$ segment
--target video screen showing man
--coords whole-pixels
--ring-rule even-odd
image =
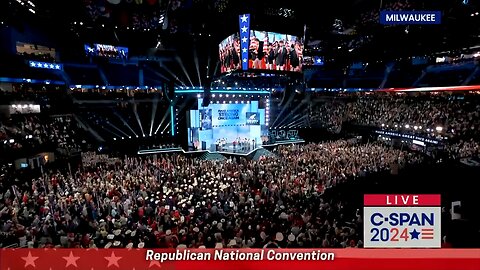
[[[213,129],[212,128],[212,110],[210,109],[202,109],[204,110],[200,110],[201,116],[201,128],[205,130]]]

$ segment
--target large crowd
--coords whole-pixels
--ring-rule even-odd
[[[322,194],[340,183],[372,173],[386,171],[421,161],[420,157],[414,154],[386,147],[379,143],[360,144],[354,140],[343,141],[287,146],[276,148],[274,157],[265,157],[257,161],[244,159],[220,161],[207,161],[179,155],[162,155],[143,158],[131,157],[115,160],[92,154],[86,155],[88,162],[73,174],[52,170],[28,181],[10,181],[3,175],[0,183],[0,242],[5,246],[36,247],[214,247],[362,247],[362,218],[357,206],[351,205],[348,200],[325,199]]]
[[[343,124],[348,123],[392,131],[396,131],[408,134],[413,134],[446,142],[450,153],[456,157],[464,157],[470,155],[479,156],[480,122],[480,101],[476,95],[466,95],[461,97],[446,95],[433,95],[409,96],[397,94],[368,94],[354,94],[343,99],[337,98],[310,106],[310,123],[335,131],[340,131]]]
[[[327,195],[341,185],[363,179],[373,174],[388,173],[395,174],[404,167],[423,162],[423,157],[417,153],[392,147],[380,141],[366,142],[354,139],[297,145],[279,146],[273,150],[274,155],[254,160],[241,158],[218,161],[204,160],[182,154],[166,154],[143,157],[125,156],[121,157],[89,152],[82,153],[81,165],[65,169],[48,163],[39,175],[1,173],[0,178],[0,243],[2,247],[77,247],[81,248],[156,247],[255,247],[363,247],[362,213],[352,199]],[[403,95],[377,94],[357,94],[326,97],[309,108],[312,122],[338,133],[346,122],[444,139],[448,141],[445,149],[451,158],[457,159],[478,155],[479,106],[474,96],[465,96],[461,99],[450,96],[431,95],[411,97]],[[37,145],[53,142],[58,149],[76,148],[83,142],[72,116],[47,117],[31,115],[13,115],[11,120],[1,122],[0,135],[6,144],[22,147],[25,140]]]
[[[347,105],[347,120],[351,119],[357,123],[370,126],[385,127],[398,130],[408,130],[414,133],[434,137],[444,137],[453,138],[461,136],[470,138],[474,137],[478,137],[480,128],[480,103],[476,100],[461,100],[453,99],[448,96],[437,96],[415,97],[388,95],[383,97],[378,97],[364,96]]]
[[[68,152],[73,151],[79,151],[84,140],[80,139],[78,131],[80,130],[77,125],[76,121],[72,116],[68,115],[51,116],[41,115],[30,114],[26,115],[12,115],[11,117],[0,122],[0,139],[2,143],[2,150],[7,150],[34,149],[43,146],[47,144],[52,145],[57,149]]]

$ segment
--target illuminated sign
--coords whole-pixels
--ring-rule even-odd
[[[29,66],[32,68],[52,69],[53,70],[63,70],[63,64],[53,63],[43,62],[33,61],[29,61]]]
[[[233,110],[218,110],[218,120],[236,120],[240,119],[239,114],[239,110],[235,110],[237,109]]]
[[[381,130],[376,130],[375,133],[388,136],[399,137],[407,139],[416,140],[416,141],[434,144],[439,144],[439,141],[431,139],[418,136],[414,135],[398,133],[398,132],[385,131]]]

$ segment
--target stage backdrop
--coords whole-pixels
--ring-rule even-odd
[[[216,142],[220,139],[226,139],[228,143],[232,143],[236,138],[248,138],[250,141],[255,140],[257,144],[261,144],[261,137],[267,133],[268,129],[265,124],[265,108],[259,108],[259,101],[251,101],[247,103],[225,103],[212,103],[207,107],[201,107],[202,99],[198,99],[198,110],[190,110],[188,117],[188,145],[193,147],[197,146],[198,149],[211,150],[215,149]]]

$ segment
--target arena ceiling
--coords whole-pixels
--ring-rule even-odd
[[[65,58],[75,57],[84,42],[126,45],[131,49],[131,54],[144,55],[162,55],[164,50],[175,50],[184,66],[179,66],[177,60],[173,60],[172,72],[184,73],[181,69],[185,68],[188,73],[196,74],[199,69],[200,77],[213,74],[217,57],[218,43],[227,36],[238,31],[238,14],[250,13],[252,17],[251,28],[292,34],[306,37],[308,43],[317,44],[311,48],[315,52],[342,64],[356,60],[369,59],[388,59],[463,48],[480,44],[480,16],[470,16],[480,10],[479,0],[469,0],[466,6],[463,0],[437,1],[421,0],[412,2],[419,8],[426,10],[443,10],[442,26],[383,27],[376,24],[365,26],[363,14],[376,10],[395,0],[352,0],[320,1],[298,0],[294,1],[280,0],[182,0],[179,8],[173,13],[168,10],[174,0],[151,0],[157,4],[144,12],[149,12],[153,9],[175,21],[175,31],[160,26],[149,29],[138,28],[134,30],[111,22],[98,21],[93,22],[88,18],[85,0],[73,0],[69,1],[55,0],[48,1],[30,0],[36,7],[35,15],[18,5],[20,0],[9,0],[9,5],[0,14],[3,20],[14,26],[22,25],[26,21],[38,26],[43,25],[43,29],[52,37],[56,37]],[[335,30],[334,22],[341,22],[342,26],[339,31]]]

